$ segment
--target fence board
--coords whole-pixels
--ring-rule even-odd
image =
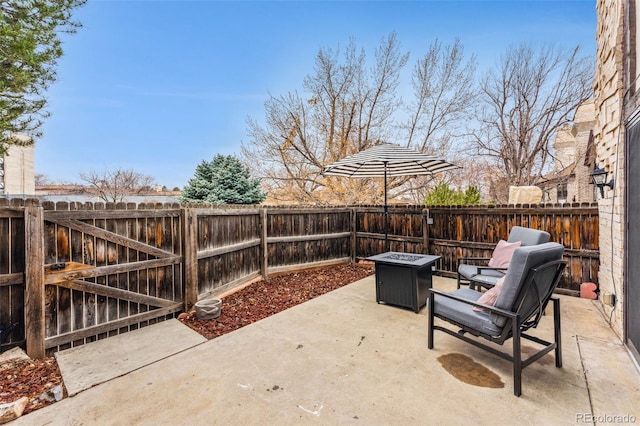
[[[108,286],[100,285],[90,282],[82,280],[74,280],[72,281],[66,281],[59,283],[58,287],[63,287],[67,289],[76,290],[80,292],[90,292],[99,295],[113,298],[120,299],[162,307],[174,306],[174,302],[161,298],[140,294],[136,294],[129,291]]]
[[[164,316],[180,311],[182,307],[182,303],[174,303],[172,306],[134,315],[128,317],[88,327],[82,330],[46,338],[45,345],[47,349],[62,345],[70,341],[108,333],[113,330],[117,330],[124,326],[128,326],[134,324]]]
[[[0,274],[7,274],[11,273],[10,267],[12,244],[11,222],[11,218],[4,218],[0,217]],[[1,310],[2,305],[0,305]]]

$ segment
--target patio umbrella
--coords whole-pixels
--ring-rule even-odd
[[[385,245],[388,249],[388,214],[387,191],[387,177],[427,175],[454,169],[459,167],[444,160],[401,146],[393,144],[380,144],[323,167],[323,175],[330,175],[360,178],[379,177],[384,177],[384,204],[385,226]]]

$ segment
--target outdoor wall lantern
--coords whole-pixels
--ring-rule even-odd
[[[608,182],[606,182],[608,173],[606,171],[595,166],[592,174],[591,175],[593,182],[600,190],[601,198],[604,198],[604,187],[607,186],[611,189],[615,188],[614,187],[614,180],[612,179]]]

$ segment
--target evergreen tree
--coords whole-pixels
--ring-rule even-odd
[[[216,204],[258,204],[266,199],[266,194],[260,190],[260,179],[251,178],[249,169],[234,156],[217,154],[210,162],[204,161],[196,167],[194,178],[190,179],[188,185],[182,190],[181,201],[186,202],[196,202]]]
[[[481,204],[481,195],[479,189],[475,186],[471,186],[466,189],[466,190],[464,194],[464,204],[469,205]]]
[[[441,183],[434,188],[428,195],[425,201],[425,205],[429,206],[440,205],[474,205],[481,204],[481,200],[480,193],[477,187],[473,186],[468,187],[465,191],[457,190],[451,188],[445,183]]]
[[[45,109],[47,102],[44,93],[55,80],[57,60],[63,53],[59,33],[73,33],[80,25],[70,19],[74,10],[84,4],[87,0],[2,0],[0,6],[0,154],[5,152],[9,144],[24,145],[31,144],[34,137],[39,137],[42,119],[47,117],[48,113]],[[30,139],[13,137],[15,133],[27,134]]]

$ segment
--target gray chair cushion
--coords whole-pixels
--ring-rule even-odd
[[[503,328],[498,326],[490,318],[490,314],[483,312],[478,312],[473,310],[473,305],[468,304],[444,297],[435,296],[434,303],[434,314],[441,315],[454,321],[460,324],[493,336],[498,336]],[[451,294],[468,300],[475,301],[483,294],[477,291],[466,288],[462,288],[455,291]]]
[[[479,274],[478,265],[460,264],[458,269],[458,273],[465,278],[472,281],[490,286],[494,286],[499,279],[504,276],[504,272],[499,271],[490,269],[485,269]]]
[[[496,301],[496,307],[511,311],[514,311],[514,305],[530,270],[532,268],[554,260],[561,260],[564,248],[563,245],[553,242],[536,245],[520,247],[515,250],[501,291]],[[506,319],[495,314],[490,314],[491,320],[500,327],[504,326]]]
[[[522,246],[528,246],[542,244],[548,242],[550,238],[550,234],[547,232],[535,229],[518,226],[513,226],[509,233],[508,242],[512,242],[521,241]]]

